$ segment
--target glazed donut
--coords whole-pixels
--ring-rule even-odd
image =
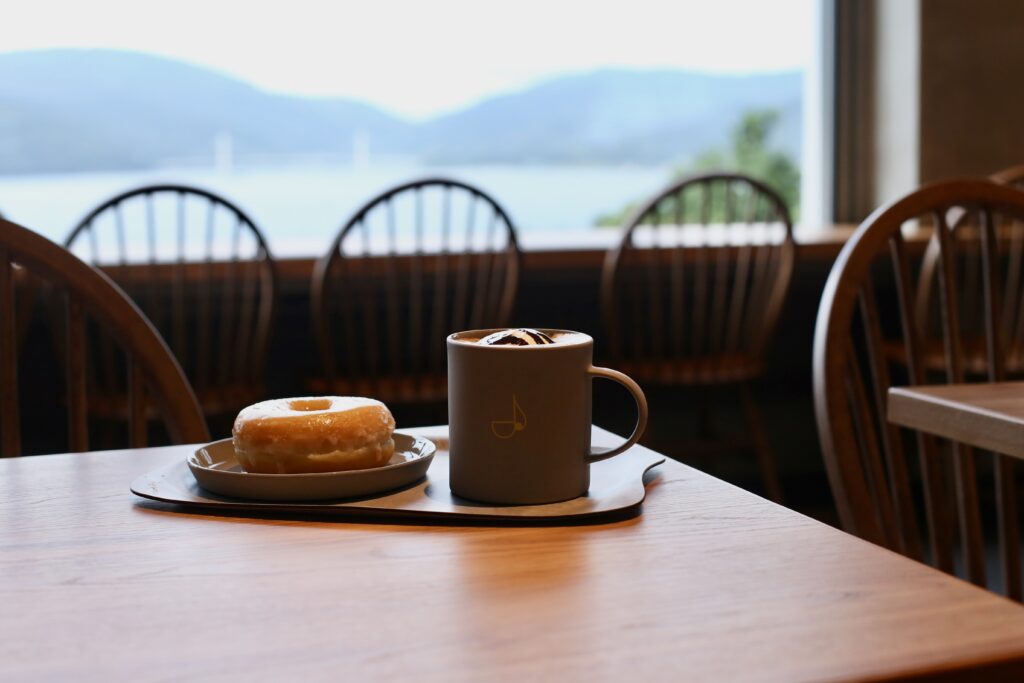
[[[272,474],[329,472],[372,468],[387,464],[394,452],[393,433],[395,422],[388,408],[379,401],[370,398],[326,396],[269,400],[246,407],[237,416],[232,429],[233,443],[237,458],[247,472]]]

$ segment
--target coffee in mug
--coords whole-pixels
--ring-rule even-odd
[[[453,494],[465,499],[498,504],[538,504],[562,501],[585,495],[589,487],[589,464],[621,453],[639,441],[647,422],[647,404],[641,388],[623,372],[592,366],[593,339],[586,334],[564,330],[522,328],[513,330],[478,330],[455,333],[447,338],[448,374],[450,486]],[[631,436],[616,449],[591,450],[591,382],[594,377],[609,378],[627,387],[637,404],[638,420]]]

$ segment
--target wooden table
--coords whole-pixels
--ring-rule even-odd
[[[952,385],[889,388],[888,419],[896,424],[924,431],[984,449],[1024,459],[1024,382],[1001,382]]]
[[[127,486],[138,475],[183,456],[188,446],[0,460],[0,678],[14,680],[235,680],[542,681],[837,680],[896,679],[944,673],[951,679],[1024,679],[1024,608],[674,462],[665,463],[651,482],[642,516],[594,526],[535,527],[427,526],[200,515],[132,497]],[[424,432],[440,437],[443,427]]]

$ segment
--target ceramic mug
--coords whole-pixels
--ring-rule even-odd
[[[638,442],[646,426],[648,412],[646,400],[641,388],[623,372],[592,366],[593,340],[589,335],[564,330],[540,329],[556,341],[552,344],[524,346],[479,344],[479,340],[499,329],[458,332],[447,337],[450,487],[453,494],[462,498],[496,504],[544,504],[572,499],[586,494],[589,487],[589,464],[621,453]],[[591,410],[592,380],[595,376],[614,380],[629,390],[637,405],[638,418],[631,436],[614,449],[591,449]]]

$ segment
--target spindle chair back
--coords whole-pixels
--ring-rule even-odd
[[[166,339],[192,383],[207,416],[231,414],[264,396],[263,374],[276,296],[276,268],[264,236],[249,216],[233,203],[207,190],[181,185],[150,185],[124,192],[103,202],[83,218],[66,239],[66,247],[108,274],[132,297]],[[107,351],[98,354],[94,380],[117,408],[125,389],[107,362]]]
[[[1020,546],[1014,461],[1006,456],[979,457],[971,448],[894,426],[886,421],[886,399],[889,386],[965,382],[967,357],[961,322],[969,305],[983,312],[985,380],[999,381],[1007,375],[1003,324],[1002,239],[997,238],[1000,224],[1020,227],[1024,214],[1024,193],[984,180],[965,180],[931,184],[881,208],[866,219],[844,247],[829,276],[819,310],[814,341],[813,370],[815,410],[829,480],[843,526],[847,531],[950,572],[957,570],[977,585],[986,586],[986,541],[979,479],[991,470],[996,531],[1002,577],[1009,597],[1021,600]],[[940,305],[942,372],[930,372],[925,362],[927,349],[914,319],[917,270],[910,260],[905,232],[924,220],[932,222],[939,248],[935,277]],[[961,286],[964,241],[955,239],[950,227],[966,213],[978,228],[981,283],[973,301],[964,301]],[[898,361],[885,349],[895,342],[903,348]],[[879,294],[883,284],[896,290],[894,296]]]
[[[34,286],[45,286],[47,298],[60,304],[63,315],[57,326],[63,340],[58,346],[63,352],[65,409],[67,419],[68,451],[89,450],[88,392],[87,388],[89,329],[94,326],[102,329],[121,355],[121,364],[130,393],[128,421],[129,446],[146,446],[147,434],[146,405],[154,405],[174,443],[206,442],[210,436],[189,383],[158,332],[132,302],[108,277],[86,264],[65,249],[26,228],[0,218],[0,456],[14,456],[22,454],[23,423],[20,397],[27,392],[54,391],[54,387],[31,382],[26,373],[30,368],[19,363],[18,327],[31,310],[16,301],[16,281],[31,278]],[[60,431],[49,421],[36,421],[35,428],[51,432]]]
[[[311,313],[325,376],[312,381],[312,391],[375,396],[381,400],[414,403],[442,400],[446,395],[446,335],[460,330],[507,326],[515,303],[521,257],[512,220],[495,199],[474,186],[447,178],[425,178],[389,189],[365,204],[345,223],[327,253],[316,262],[311,287]]]
[[[645,379],[684,384],[712,384],[748,380],[762,373],[764,352],[774,330],[791,280],[795,252],[789,211],[777,193],[756,179],[736,174],[711,174],[687,178],[671,185],[638,208],[626,222],[620,245],[609,253],[604,264],[601,295],[603,313],[612,356]]]
[[[983,286],[984,275],[981,260],[981,233],[974,213],[960,212],[949,224],[950,236],[962,244],[957,251],[960,274],[958,295],[960,299],[961,325],[965,355],[965,371],[968,377],[986,377],[986,366],[983,309],[970,305],[976,300]],[[1012,225],[1012,218],[1004,217],[1004,224],[996,226],[996,236],[1000,241],[1000,262],[994,266],[999,269],[1003,289],[1000,295],[1003,344],[1006,370],[1011,377],[1024,376],[1024,280],[1021,275],[1024,258],[1024,228]],[[940,304],[935,292],[939,260],[939,235],[933,235],[924,253],[916,298],[916,323],[926,349],[925,363],[928,370],[941,372],[943,367]],[[1024,191],[1024,166],[1016,166],[992,175],[991,180]]]

